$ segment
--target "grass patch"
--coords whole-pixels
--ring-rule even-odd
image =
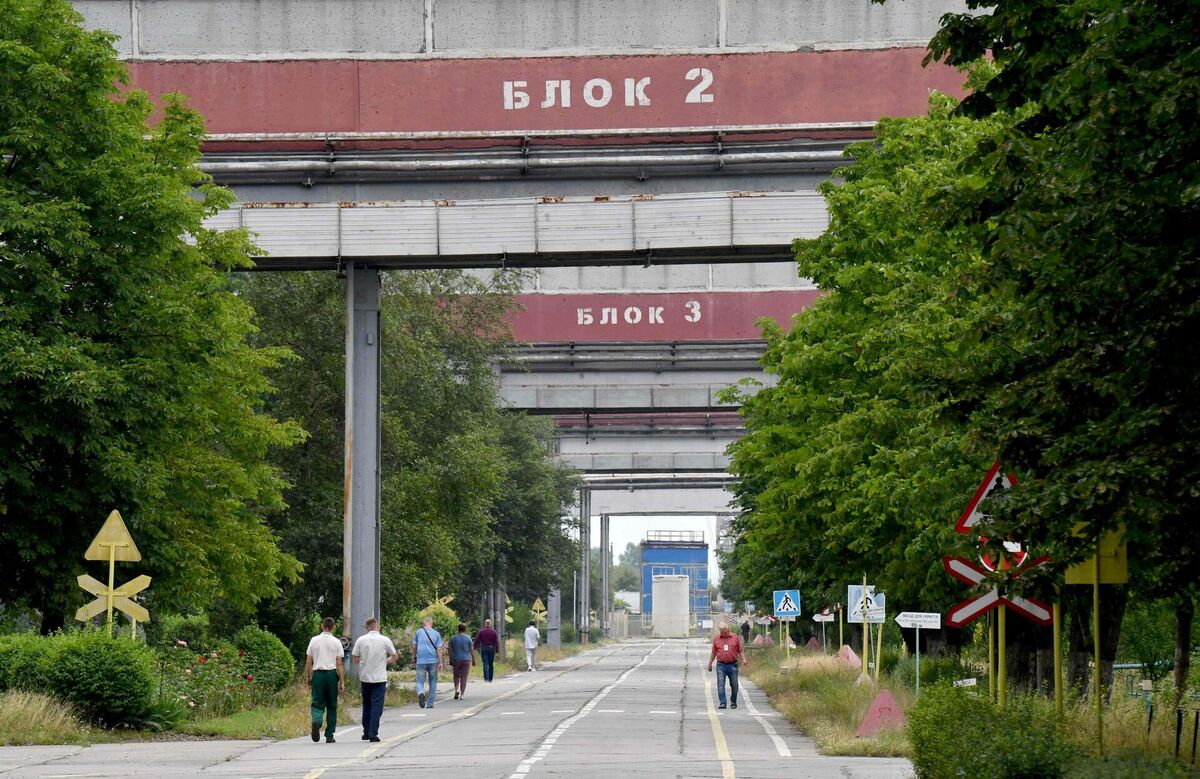
[[[883,730],[875,737],[857,738],[855,732],[880,689],[890,689],[902,709],[907,710],[913,701],[913,692],[883,676],[878,687],[872,684],[855,687],[856,672],[843,667],[830,656],[793,656],[791,668],[780,669],[784,656],[782,649],[756,650],[750,659],[751,663],[744,671],[769,697],[773,706],[814,741],[823,754],[857,756],[909,756],[909,743],[903,730]]]
[[[0,744],[7,746],[26,745],[75,744],[86,744],[92,741],[93,729],[80,719],[71,705],[57,698],[40,693],[23,691],[8,691],[0,694]]]
[[[196,718],[183,724],[177,732],[193,735],[233,739],[286,739],[308,734],[310,727],[310,694],[306,683],[291,684],[279,693],[274,704],[221,716]],[[339,701],[339,722],[351,720],[342,709],[344,701]]]

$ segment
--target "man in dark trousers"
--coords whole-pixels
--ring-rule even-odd
[[[743,644],[748,645],[750,640],[751,624],[748,615],[744,620],[740,627]]]
[[[486,619],[483,627],[479,630],[474,641],[474,647],[479,651],[482,662],[483,677],[485,682],[492,682],[494,674],[494,661],[499,648],[499,636],[497,632],[492,626],[492,619]]]
[[[325,723],[325,735],[327,743],[335,743],[338,695],[344,688],[343,647],[341,641],[331,634],[335,624],[334,618],[326,617],[322,623],[322,632],[310,640],[306,654],[306,677],[311,689],[311,737],[314,742],[319,741],[322,719]]]
[[[719,633],[713,640],[708,669],[711,673],[715,660],[717,665],[716,681],[719,701],[718,709],[726,709],[726,700],[725,679],[729,680],[731,692],[730,704],[733,709],[737,709],[738,683],[738,660],[741,659],[743,666],[747,663],[743,650],[741,639],[730,631],[728,624],[721,624]]]

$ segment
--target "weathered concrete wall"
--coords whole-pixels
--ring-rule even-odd
[[[150,58],[274,58],[351,56],[393,58],[561,53],[628,53],[677,50],[724,51],[809,48],[846,49],[922,45],[930,39],[943,13],[965,11],[964,0],[894,0],[881,7],[864,0],[535,0],[73,0],[89,27],[107,29],[121,36],[117,48],[124,56]]]

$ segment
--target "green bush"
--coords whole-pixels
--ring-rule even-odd
[[[0,691],[21,689],[39,692],[46,692],[48,685],[46,673],[49,653],[51,646],[51,638],[32,633],[19,633],[0,637]]]
[[[949,779],[953,777],[974,777],[980,779],[1052,779],[1063,777],[1074,752],[1056,732],[1052,702],[1026,695],[1014,697],[1003,712],[989,701],[943,682],[925,691],[909,714],[908,734],[912,749],[911,757],[917,776],[923,779]]]
[[[288,648],[273,634],[254,625],[250,625],[243,628],[235,635],[233,643],[244,653],[244,661],[247,673],[258,686],[275,693],[287,686],[292,680],[295,668],[295,663]]]
[[[978,676],[976,672],[964,665],[959,657],[932,657],[922,656],[920,664],[922,691],[940,682],[950,682],[960,679]],[[916,660],[913,654],[899,660],[891,671],[892,678],[910,689],[915,688],[916,672]]]
[[[210,623],[208,615],[202,612],[195,614],[185,615],[168,613],[157,615],[157,619],[147,625],[147,642],[153,646],[166,648],[177,645],[180,641],[187,648],[198,654],[210,651],[213,647],[214,640],[211,633]]]
[[[212,649],[204,653],[191,652],[190,648],[177,645],[160,649],[159,657],[162,674],[162,699],[176,700],[191,710],[201,712],[207,716],[221,716],[238,711],[272,694],[268,689],[259,685],[247,668],[240,650],[231,644],[223,642],[214,642]]]
[[[125,638],[112,638],[103,632],[85,631],[54,636],[49,641],[51,646],[46,673],[51,693],[71,702],[88,718],[109,726],[137,723],[150,706],[154,690],[153,653],[145,644]]]
[[[1147,759],[1135,760],[1116,758],[1103,758],[1093,757],[1073,762],[1066,774],[1067,779],[1184,779],[1195,775],[1177,762],[1169,759]]]

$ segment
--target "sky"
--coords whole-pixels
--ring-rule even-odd
[[[613,550],[613,561],[615,564],[628,543],[641,543],[649,530],[690,530],[703,532],[705,542],[709,544],[709,578],[711,584],[716,585],[720,580],[720,573],[715,554],[715,543],[716,517],[711,515],[686,517],[676,516],[650,517],[615,516],[610,519],[610,539]],[[592,523],[592,548],[599,547],[599,517],[594,517]]]

